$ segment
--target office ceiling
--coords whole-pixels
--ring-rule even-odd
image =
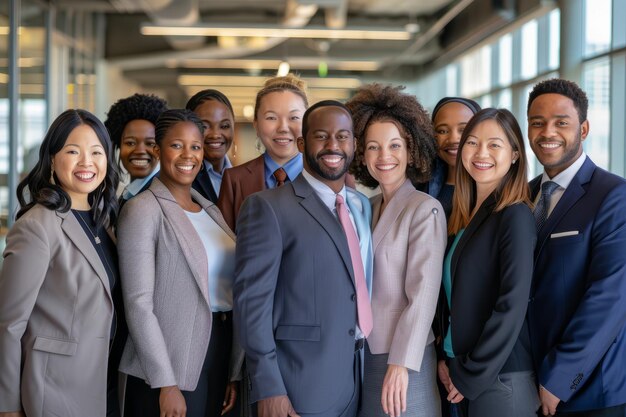
[[[164,92],[170,102],[184,103],[187,97],[203,88],[217,87],[232,98],[239,118],[243,116],[244,108],[266,77],[275,75],[281,62],[288,62],[292,71],[310,80],[311,101],[332,97],[345,100],[360,83],[375,80],[397,82],[413,79],[424,66],[442,54],[441,38],[447,24],[471,4],[474,0],[56,0],[55,4],[60,9],[99,11],[106,14],[105,58],[109,64],[118,68],[125,77],[149,91],[156,90]],[[378,30],[383,38],[391,32],[406,38],[402,40],[335,39],[325,33],[331,29],[337,30],[342,37],[347,30],[364,29],[366,35]],[[222,28],[223,32],[182,37],[142,34],[142,26],[144,31],[168,28],[176,33],[193,28],[199,29]],[[298,30],[319,28],[324,33],[284,34],[283,29]],[[255,33],[238,35],[238,29],[254,27]]]

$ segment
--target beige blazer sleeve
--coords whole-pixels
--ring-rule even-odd
[[[47,272],[50,259],[49,243],[47,239],[47,234],[42,224],[34,219],[24,219],[12,228],[8,238],[8,244],[4,254],[4,261],[0,275],[0,412],[22,410],[20,393],[22,353],[21,339],[25,331],[29,319]]]
[[[160,208],[155,198],[151,207],[146,204],[139,205],[136,197],[125,205],[118,222],[118,249],[122,279],[122,285],[127,322],[139,363],[147,381],[153,388],[179,385],[168,354],[167,344],[158,319],[154,312],[156,307],[154,301],[157,272],[156,267],[157,247],[160,238],[159,226],[162,221]]]

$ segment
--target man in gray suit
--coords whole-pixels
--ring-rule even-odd
[[[309,416],[323,417],[356,416],[360,386],[360,351],[363,345],[363,337],[372,328],[366,314],[370,306],[365,281],[370,282],[372,265],[370,228],[371,210],[367,197],[345,186],[345,175],[354,155],[355,141],[351,116],[347,108],[337,101],[322,101],[308,109],[303,118],[303,136],[297,139],[299,148],[304,154],[304,171],[292,182],[278,188],[253,194],[244,202],[237,223],[237,265],[234,288],[234,318],[246,356],[251,385],[251,402],[256,402],[259,417]],[[353,229],[344,231],[348,221],[343,207],[337,206],[342,214],[343,228],[334,206],[341,199],[346,200]],[[349,244],[347,233],[352,233]]]

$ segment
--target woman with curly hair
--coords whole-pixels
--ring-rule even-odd
[[[351,169],[357,180],[372,189],[379,185],[382,193],[372,198],[374,267],[372,294],[373,329],[366,342],[361,417],[380,416],[440,416],[441,411],[436,382],[436,358],[433,333],[431,329],[440,286],[443,259],[446,242],[446,220],[441,204],[434,198],[414,189],[412,182],[428,181],[436,148],[429,116],[415,97],[402,92],[402,88],[373,84],[365,86],[346,104],[353,114],[355,135],[358,139],[355,158]]]
[[[152,179],[159,172],[159,162],[154,153],[155,143],[155,123],[160,114],[167,109],[166,101],[154,95],[136,93],[129,97],[121,99],[111,106],[104,123],[109,132],[112,141],[116,150],[119,150],[118,164],[126,170],[130,177],[130,182],[123,191],[120,200],[121,205],[142,191],[148,188]]]

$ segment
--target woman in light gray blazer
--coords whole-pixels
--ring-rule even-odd
[[[374,325],[365,347],[363,395],[360,417],[379,416],[441,416],[440,402],[436,384],[436,358],[433,333],[431,329],[440,286],[442,265],[446,242],[446,224],[444,212],[439,201],[415,189],[410,181],[421,182],[427,179],[430,173],[430,162],[435,154],[435,148],[430,121],[424,109],[413,96],[402,93],[400,88],[371,84],[361,88],[347,104],[352,112],[355,123],[355,135],[359,138],[352,171],[358,181],[372,188],[380,186],[382,193],[372,198],[374,269],[372,289],[372,309]]]
[[[233,341],[232,322],[232,278],[234,270],[234,235],[225,223],[217,207],[190,187],[203,162],[203,124],[190,110],[169,110],[162,113],[156,124],[156,150],[161,166],[159,177],[154,179],[149,189],[129,201],[123,208],[118,224],[118,246],[123,284],[123,292],[130,337],[123,353],[120,370],[128,375],[124,413],[131,416],[215,416],[233,407],[235,400],[234,383],[229,383],[236,375],[243,359],[243,353]]]
[[[117,327],[114,318],[114,296],[118,280],[115,244],[107,232],[116,219],[116,192],[118,176],[107,131],[96,117],[84,110],[67,110],[52,123],[41,145],[38,163],[18,187],[17,192],[21,207],[16,222],[8,233],[3,265],[0,275],[0,417],[23,416],[33,417],[54,416],[105,416],[107,412],[107,358]],[[116,399],[112,397],[110,404],[117,406]]]

